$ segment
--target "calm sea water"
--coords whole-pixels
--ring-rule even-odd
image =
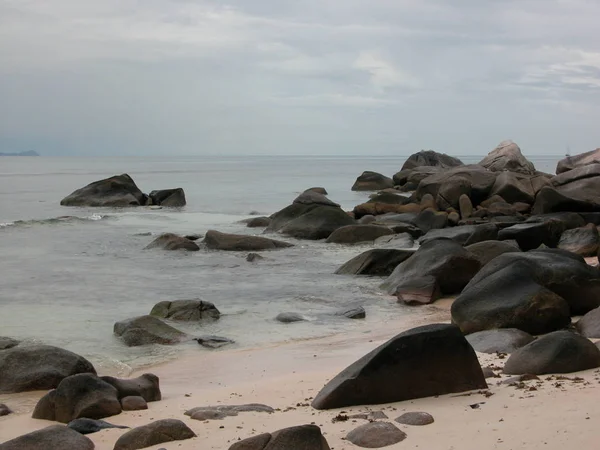
[[[37,158],[0,157],[0,335],[57,345],[87,356],[104,372],[125,373],[129,370],[173,358],[184,352],[208,352],[193,342],[175,346],[126,347],[111,334],[115,321],[148,313],[155,303],[165,300],[200,298],[214,303],[225,316],[211,324],[175,325],[192,334],[217,334],[234,339],[237,347],[259,346],[282,341],[327,335],[352,329],[366,332],[398,316],[424,312],[400,306],[378,290],[379,279],[334,276],[333,272],[341,264],[372,246],[343,246],[297,240],[293,248],[264,253],[265,260],[252,264],[245,261],[246,254],[204,251],[194,253],[142,251],[154,236],[163,232],[203,234],[208,228],[233,233],[261,233],[237,222],[255,212],[268,215],[288,205],[303,189],[321,185],[329,191],[329,197],[348,209],[366,200],[368,194],[349,191],[354,181],[363,170],[374,170],[390,176],[398,171],[407,157],[247,157],[145,158],[141,159]],[[74,190],[96,180],[120,173],[129,173],[142,190],[183,187],[189,204],[181,210],[70,208],[60,206],[59,201]],[[329,313],[343,306],[362,304],[367,311],[367,320],[358,321],[328,317]],[[272,318],[284,311],[300,312],[312,320],[284,326]],[[530,158],[539,170],[552,173],[560,156]],[[464,162],[476,162],[482,157],[462,157]]]

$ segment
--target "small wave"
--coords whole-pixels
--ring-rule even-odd
[[[94,213],[89,216],[61,216],[47,219],[27,220],[19,220],[12,222],[8,222],[0,223],[0,229],[12,227],[29,227],[39,225],[47,225],[68,223],[66,224],[78,223],[93,222],[108,219],[112,216]]]

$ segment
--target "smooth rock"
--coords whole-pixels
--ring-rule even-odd
[[[210,249],[228,251],[251,251],[272,250],[282,248],[293,247],[293,244],[258,236],[241,235],[222,233],[214,230],[210,230],[206,232],[204,240],[202,242]]]
[[[461,160],[443,153],[441,153],[431,150],[421,150],[421,151],[413,154],[405,161],[402,167],[402,170],[412,169],[425,166],[433,166],[443,168],[449,168],[463,165]]]
[[[565,229],[564,224],[559,221],[546,221],[537,223],[533,222],[514,225],[499,231],[498,236],[498,240],[516,240],[520,248],[526,251],[535,249],[543,244],[554,249],[558,244],[561,236]]]
[[[138,396],[128,396],[121,399],[122,411],[130,411],[147,410],[148,406],[147,402],[142,397]]]
[[[310,205],[298,204],[292,204],[271,216],[271,223],[266,231],[269,232],[276,232],[300,239],[318,240],[328,238],[333,231],[343,226],[354,224],[355,220],[339,207],[314,204]]]
[[[362,319],[366,318],[366,313],[365,309],[361,306],[357,306],[355,307],[343,308],[335,312],[335,315],[339,316],[343,316],[350,319]]]
[[[304,321],[308,320],[301,315],[301,314],[293,312],[285,312],[277,315],[275,319],[276,320],[283,323],[291,323],[303,321]]]
[[[59,425],[54,425],[18,437],[0,444],[0,450],[94,450],[94,444],[90,439],[75,431],[65,426]]]
[[[315,425],[302,425],[288,428],[282,429],[273,433],[265,433],[234,443],[228,450],[331,450],[319,427]]]
[[[362,253],[349,261],[336,270],[335,274],[356,275],[389,276],[398,265],[409,258],[414,254],[414,250],[382,249],[373,249]]]
[[[67,427],[83,435],[95,433],[105,429],[109,429],[113,428],[120,429],[128,429],[129,427],[125,426],[121,426],[112,424],[103,420],[99,420],[86,418],[79,418],[72,421],[68,423]]]
[[[517,144],[510,140],[507,140],[502,142],[483,159],[479,164],[484,167],[493,172],[500,172],[507,171],[520,173],[528,175],[534,175],[536,172],[534,165],[523,156],[520,149]]]
[[[157,248],[165,250],[176,250],[199,251],[199,246],[193,241],[181,236],[171,233],[165,233],[158,237],[147,246],[146,245],[145,249],[155,249]]]
[[[259,217],[255,217],[250,219],[246,222],[246,226],[250,228],[254,228],[267,227],[270,225],[271,221],[272,220],[268,217],[263,216]]]
[[[571,156],[568,156],[557,163],[556,173],[559,174],[581,167],[588,165],[600,163],[600,148],[587,152]]]
[[[455,241],[464,246],[466,246],[480,242],[494,240],[498,237],[498,228],[495,224],[489,223],[488,224],[476,225],[466,225],[449,228],[431,230],[419,239],[421,245],[434,239],[445,238]]]
[[[159,205],[165,207],[182,207],[186,205],[186,199],[184,191],[182,188],[174,188],[176,189],[157,190],[150,192],[149,197],[152,201],[152,205]]]
[[[346,437],[347,440],[357,446],[365,448],[379,448],[393,445],[406,439],[407,435],[393,424],[388,422],[371,422],[358,427],[348,433]]]
[[[0,417],[8,415],[12,413],[12,411],[7,405],[0,403]]]
[[[374,172],[369,171],[365,171],[358,177],[351,189],[353,191],[375,191],[393,187],[394,183],[392,179],[381,174]]]
[[[114,450],[136,450],[156,445],[167,442],[177,441],[190,439],[196,437],[196,434],[182,421],[175,419],[163,419],[132,429],[121,436],[115,443]]]
[[[146,315],[129,319],[115,323],[114,328],[114,334],[122,339],[125,345],[132,347],[151,344],[172,345],[191,339],[190,336],[174,328],[154,316]]]
[[[264,259],[264,257],[257,253],[254,253],[252,252],[248,254],[246,258],[246,261],[251,262],[256,262]]]
[[[471,201],[468,195],[464,194],[459,197],[459,208],[460,214],[462,219],[465,219],[470,218],[473,212],[473,206]]]
[[[499,241],[492,240],[488,241],[484,241],[465,246],[466,250],[477,258],[481,264],[482,267],[495,258],[505,253],[512,253],[521,252],[520,248],[512,241]]]
[[[208,319],[219,319],[220,313],[213,303],[197,299],[193,300],[186,300],[164,301],[157,303],[152,309],[150,313],[151,316],[177,321],[198,321]]]
[[[415,426],[424,426],[429,424],[434,423],[434,419],[432,415],[428,413],[424,412],[406,412],[394,420],[401,424]]]
[[[63,206],[96,207],[125,207],[145,205],[147,202],[147,198],[140,190],[130,176],[126,174],[122,174],[94,182],[82,188],[75,191],[63,199],[60,204]]]
[[[368,225],[349,225],[336,229],[326,240],[327,243],[352,244],[362,242],[374,241],[381,236],[393,235],[394,233],[390,228],[382,226],[370,224]]]
[[[600,338],[600,308],[595,308],[589,312],[579,319],[575,325],[578,332],[583,336],[589,338]]]
[[[535,338],[528,333],[518,329],[510,328],[499,329],[482,331],[470,334],[466,336],[467,340],[476,351],[482,353],[512,353],[516,350],[532,342]]]

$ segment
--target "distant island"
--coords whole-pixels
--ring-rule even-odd
[[[0,156],[40,156],[37,152],[33,151],[23,151],[25,152],[13,153],[1,153],[0,151]]]

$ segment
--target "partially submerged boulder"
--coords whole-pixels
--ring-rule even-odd
[[[235,443],[228,450],[331,450],[318,425],[302,425],[283,429],[277,431],[272,433],[266,433],[251,437]]]
[[[277,315],[275,319],[276,321],[284,323],[291,323],[305,321],[307,320],[304,316],[298,313],[294,312],[285,312]]]
[[[373,224],[363,225],[358,224],[356,225],[349,225],[336,229],[326,240],[327,243],[350,244],[373,241],[382,236],[393,235],[394,231],[387,227]]]
[[[536,172],[534,165],[524,157],[518,145],[511,140],[507,140],[502,142],[483,159],[479,164],[493,172],[499,172],[506,171],[515,172],[528,175],[534,175]]]
[[[482,331],[467,335],[466,338],[469,343],[477,352],[484,353],[511,353],[520,348],[532,342],[535,338],[528,333],[518,329],[510,328],[498,329]]]
[[[15,347],[19,345],[20,341],[7,337],[0,337],[0,350],[4,350],[9,349]]]
[[[138,346],[152,344],[170,345],[179,343],[191,339],[190,336],[174,328],[155,317],[150,315],[140,316],[115,323],[114,328],[114,334],[122,339],[127,346]]]
[[[220,313],[213,303],[197,299],[193,300],[186,300],[164,301],[157,303],[152,309],[150,313],[151,316],[177,321],[198,321],[208,319],[219,319]]]
[[[369,171],[365,171],[359,176],[352,187],[352,191],[375,191],[393,187],[394,183],[392,179],[376,172]]]
[[[339,207],[315,204],[306,205],[298,203],[294,203],[271,216],[271,223],[266,231],[269,232],[276,232],[300,239],[307,239],[314,240],[325,239],[329,237],[333,231],[343,226],[354,224],[355,220]]]
[[[146,205],[148,197],[143,194],[129,175],[123,174],[94,182],[82,188],[75,191],[61,201],[61,205],[65,206],[96,207],[125,207]]]
[[[421,150],[421,151],[413,154],[405,161],[402,167],[402,170],[413,169],[424,166],[430,166],[439,167],[444,169],[463,165],[461,160],[443,153],[439,153],[432,150]]]
[[[177,441],[190,439],[196,437],[196,434],[182,421],[175,419],[162,419],[143,426],[137,427],[127,432],[120,437],[115,444],[114,450],[136,450],[161,444],[167,442]]]
[[[173,233],[164,233],[158,237],[147,246],[146,245],[145,249],[152,249],[159,248],[165,250],[178,250],[199,251],[200,249],[198,245],[194,241],[189,239],[182,236],[177,235]]]
[[[414,251],[410,250],[386,249],[371,249],[353,258],[340,267],[335,273],[346,275],[361,275],[384,276],[389,276],[398,265],[414,254]]]
[[[272,250],[282,248],[292,247],[293,244],[286,242],[258,236],[240,235],[223,233],[213,230],[207,231],[203,241],[207,248],[211,249],[229,251],[253,251]]]
[[[186,199],[184,191],[182,188],[174,188],[176,189],[156,190],[150,192],[149,197],[151,200],[153,205],[159,205],[165,207],[182,207],[186,205]]]
[[[263,216],[259,216],[261,217],[255,217],[242,221],[247,224],[245,225],[249,228],[255,228],[268,227],[270,224],[271,220],[269,217]]]
[[[64,450],[68,449],[79,450],[94,450],[94,443],[89,439],[76,431],[61,425],[54,425],[18,437],[0,444],[0,450]]]

